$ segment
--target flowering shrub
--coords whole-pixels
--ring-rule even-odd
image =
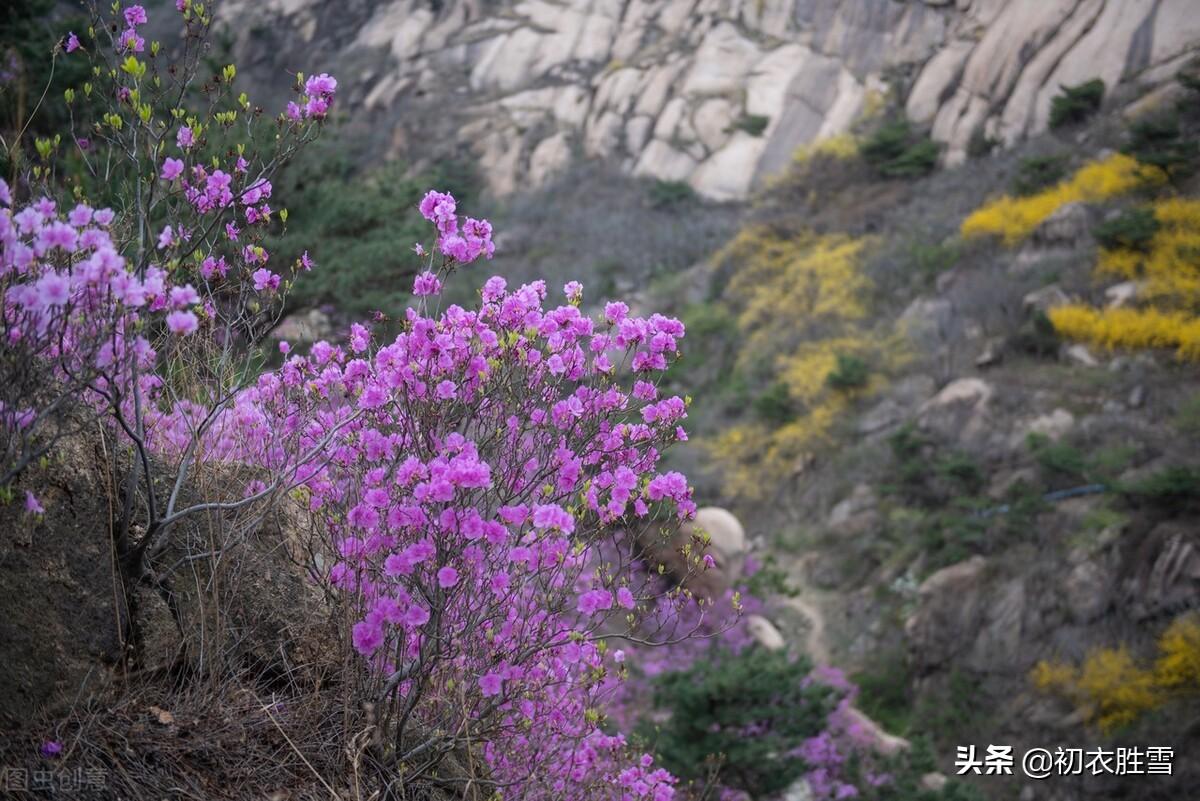
[[[831,705],[829,688],[805,680],[810,668],[804,660],[792,661],[783,652],[765,653],[749,649],[739,653],[716,651],[685,669],[664,674],[655,683],[655,704],[672,710],[659,735],[659,752],[667,763],[698,775],[708,755],[724,754],[721,782],[757,797],[784,790],[807,771],[808,765],[820,762],[812,753],[801,754],[808,740],[822,734]]]
[[[1126,194],[1141,187],[1158,185],[1165,181],[1165,173],[1154,167],[1145,165],[1126,155],[1117,153],[1102,160],[1088,163],[1068,179],[1038,193],[1025,197],[1004,196],[988,203],[968,216],[961,227],[963,237],[997,235],[1007,247],[1019,243],[1062,206],[1074,202],[1095,202]]]
[[[11,499],[22,475],[74,427],[99,423],[123,473],[115,547],[128,588],[144,583],[170,594],[171,567],[161,559],[180,520],[203,514],[218,523],[217,552],[230,551],[270,504],[288,494],[305,502],[322,535],[313,545],[312,573],[345,615],[345,641],[356,653],[347,678],[371,735],[348,746],[366,755],[381,788],[431,778],[449,752],[468,754],[471,780],[510,797],[668,799],[676,780],[604,727],[603,701],[618,686],[606,640],[617,633],[680,640],[697,630],[708,611],[648,568],[631,529],[693,514],[692,492],[682,474],[657,470],[662,451],[684,435],[685,400],[660,394],[657,381],[677,355],[683,324],[660,315],[633,317],[624,303],[609,302],[597,321],[581,312],[583,287],[571,281],[555,305],[542,281],[511,289],[497,276],[484,283],[477,306],[441,308],[440,292],[450,272],[495,253],[490,223],[460,215],[452,195],[429,191],[418,207],[437,233],[414,251],[425,260],[395,340],[379,343],[367,326],[355,323],[342,343],[319,342],[302,354],[283,341],[281,367],[263,372],[262,342],[296,276],[314,267],[306,254],[280,268],[263,242],[288,218],[270,207],[274,171],[314,137],[335,104],[337,81],[327,74],[298,78],[297,98],[279,112],[271,150],[233,143],[263,113],[231,88],[237,71],[228,65],[201,86],[208,112],[199,116],[178,105],[199,73],[211,19],[202,3],[176,0],[185,32],[179,63],[159,64],[160,44],[145,41],[146,10],[133,4],[65,39],[57,58],[96,58],[95,82],[66,91],[67,104],[81,103],[72,139],[83,176],[60,176],[56,141],[36,143],[40,161],[13,187],[0,181],[0,308],[5,344],[0,385],[0,485]],[[115,210],[51,199],[64,180],[108,182]],[[187,488],[201,473],[215,478],[203,500],[189,501]],[[689,571],[706,569],[699,547],[684,546]],[[26,495],[29,514],[44,512],[40,498]]]
[[[376,348],[366,327],[354,325],[347,348],[318,343],[309,355],[289,357],[280,372],[281,382],[338,402],[314,420],[311,443],[340,426],[340,434],[322,458],[301,468],[308,505],[325,523],[338,557],[328,577],[354,609],[353,645],[371,667],[362,689],[378,706],[379,761],[417,773],[433,768],[447,750],[480,741],[491,779],[529,798],[582,794],[610,782],[624,740],[601,731],[600,699],[609,691],[606,635],[635,628],[659,604],[686,603],[683,592],[658,590],[631,569],[638,548],[615,523],[665,512],[685,518],[695,510],[682,475],[654,472],[662,449],[681,436],[684,400],[660,397],[653,381],[675,355],[683,326],[666,317],[632,318],[623,303],[608,303],[599,325],[579,311],[582,287],[567,285],[564,304],[546,309],[547,290],[541,281],[510,291],[500,277],[485,282],[479,308],[433,311],[447,271],[491,250],[490,228],[485,221],[458,220],[453,197],[430,192],[420,209],[439,229],[428,269],[414,280],[417,303],[402,322],[403,334]],[[636,796],[668,797],[672,778],[640,761],[614,779]],[[620,364],[633,374],[624,384]]]
[[[663,764],[683,779],[702,780],[711,774],[715,759],[721,800],[742,801],[777,793],[802,780],[813,797],[822,801],[850,798],[904,798],[921,774],[933,768],[903,754],[889,757],[879,752],[876,733],[865,728],[864,719],[852,709],[859,691],[838,668],[811,665],[806,658],[761,649],[740,616],[762,613],[765,603],[752,592],[759,578],[769,579],[753,560],[747,560],[747,583],[718,598],[701,612],[695,604],[674,605],[667,613],[688,631],[697,630],[707,635],[648,647],[635,643],[618,652],[623,679],[610,706],[615,723],[656,743]]]
[[[1080,666],[1062,662],[1042,661],[1032,671],[1031,680],[1038,689],[1063,695],[1077,705],[1089,721],[1108,731],[1130,724],[1146,713],[1195,694],[1200,684],[1200,620],[1194,615],[1183,615],[1172,622],[1157,640],[1158,656],[1152,663],[1142,664],[1124,647],[1097,649],[1089,653]]]
[[[1194,360],[1200,359],[1200,321],[1189,314],[1152,309],[1120,308],[1097,309],[1081,305],[1068,305],[1049,310],[1048,315],[1056,330],[1065,337],[1094,343],[1109,348],[1174,348],[1181,359]]]
[[[1099,309],[1079,304],[1066,305],[1050,310],[1048,315],[1057,330],[1065,336],[1095,343],[1108,348],[1174,348],[1179,359],[1200,360],[1200,261],[1197,257],[1200,246],[1200,200],[1181,198],[1167,198],[1154,203],[1152,225],[1137,242],[1115,243],[1117,247],[1103,248],[1095,272],[1102,277],[1112,276],[1138,282],[1138,300],[1145,302],[1143,306]]]
[[[863,269],[863,258],[872,241],[838,234],[818,235],[806,231],[790,232],[772,224],[745,227],[721,254],[724,258],[737,260],[739,266],[725,293],[737,314],[737,327],[742,337],[737,366],[744,373],[762,372],[764,364],[773,366],[777,382],[757,408],[779,408],[784,414],[770,415],[779,426],[752,420],[733,425],[705,445],[725,469],[726,488],[742,497],[759,501],[779,485],[779,477],[793,474],[797,461],[829,440],[835,420],[853,402],[850,394],[830,385],[828,377],[837,373],[840,360],[851,358],[886,364],[893,355],[886,336],[869,335],[868,296],[873,285]],[[791,415],[793,407],[803,412]]]
[[[234,66],[226,67],[202,87],[212,113],[203,120],[176,105],[197,74],[210,21],[202,5],[180,2],[185,34],[179,63],[161,64],[159,42],[146,43],[137,31],[147,22],[144,8],[134,5],[121,10],[113,27],[96,18],[83,46],[74,34],[56,58],[95,58],[94,80],[65,91],[66,106],[74,108],[70,151],[56,160],[59,138],[36,141],[37,161],[17,186],[0,188],[5,213],[0,223],[4,350],[0,410],[4,422],[0,453],[0,488],[8,488],[23,469],[47,453],[69,428],[65,412],[89,408],[111,422],[136,454],[127,481],[121,540],[138,558],[129,563],[134,575],[140,572],[139,560],[187,510],[179,508],[179,490],[198,462],[231,450],[231,442],[274,462],[291,432],[252,421],[245,406],[261,400],[247,385],[257,341],[274,322],[279,295],[294,272],[311,267],[305,258],[282,268],[268,265],[270,255],[259,242],[277,218],[270,206],[272,172],[314,137],[333,99],[336,82],[322,75],[303,83],[304,110],[278,117],[275,146],[263,151],[241,145],[216,153],[208,138],[232,136],[258,114],[244,94],[233,97]],[[120,213],[78,200],[63,204],[50,198],[61,181],[105,187],[104,194],[120,204]],[[145,486],[144,537],[130,542],[133,488]],[[151,459],[166,457],[155,469],[171,489],[164,499],[151,483]],[[234,499],[208,508],[239,508],[248,501],[237,491]],[[80,175],[58,175],[59,162],[78,165]],[[31,203],[14,203],[13,192],[40,197]],[[270,493],[253,492],[252,501]]]

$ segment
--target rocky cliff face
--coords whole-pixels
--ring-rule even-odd
[[[961,162],[974,135],[1010,144],[1046,127],[1052,98],[1061,88],[1100,77],[1116,102],[1128,101],[1163,83],[1200,44],[1200,18],[1193,0],[559,0],[352,0],[341,4],[308,0],[228,0],[220,10],[239,63],[274,78],[318,59],[339,77],[357,125],[371,132],[379,149],[390,156],[423,157],[449,137],[478,156],[490,188],[499,195],[540,183],[581,155],[609,160],[632,174],[688,183],[713,199],[742,199],[761,178],[780,170],[798,146],[847,131],[860,115],[890,98],[943,144],[947,163]]]

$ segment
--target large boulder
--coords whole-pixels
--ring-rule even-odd
[[[672,576],[686,581],[686,587],[700,598],[717,599],[737,583],[742,574],[748,545],[744,529],[736,517],[721,507],[703,507],[698,509],[693,520],[683,522],[675,531],[664,534],[650,531],[643,532],[641,536],[650,559],[663,565]],[[712,557],[713,568],[697,570],[691,560],[706,555]]]
[[[918,608],[904,624],[917,669],[925,671],[936,669],[970,648],[978,631],[984,611],[983,581],[987,563],[983,556],[974,556],[967,560],[944,568],[929,576],[918,589]]]
[[[989,405],[996,391],[991,384],[979,378],[960,378],[946,385],[932,398],[922,405],[918,415],[918,422],[922,429],[934,432],[945,439],[966,444],[976,440],[988,432]]]

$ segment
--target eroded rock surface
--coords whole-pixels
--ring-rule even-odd
[[[239,64],[275,81],[276,102],[286,97],[288,73],[302,61],[338,74],[343,105],[374,136],[385,156],[423,157],[448,138],[480,158],[491,188],[500,195],[545,181],[577,154],[609,159],[628,172],[689,184],[715,200],[743,198],[760,179],[785,167],[797,146],[846,132],[867,106],[878,106],[888,89],[884,75],[907,75],[894,86],[909,118],[931,129],[950,165],[963,161],[972,138],[983,134],[1008,145],[1046,127],[1052,98],[1062,87],[1101,77],[1109,88],[1136,84],[1135,97],[1163,86],[1200,43],[1200,21],[1193,0],[552,0],[468,0],[323,3],[316,0],[232,0],[219,6]]]

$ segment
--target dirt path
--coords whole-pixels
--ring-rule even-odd
[[[786,605],[800,613],[808,622],[804,638],[804,649],[815,664],[829,665],[831,661],[831,650],[827,636],[826,619],[821,607],[820,597],[822,593],[806,581],[806,576],[809,562],[814,558],[815,554],[806,554],[795,561],[787,571],[790,583],[799,591],[798,595],[785,599]]]
[[[830,654],[825,633],[825,619],[823,614],[815,604],[802,597],[798,596],[786,599],[786,604],[797,611],[807,619],[808,623],[804,646],[805,650],[814,663],[825,665],[830,664]]]
[[[808,563],[815,555],[809,554],[795,561],[788,573],[792,583],[799,591],[799,595],[785,599],[785,604],[800,613],[808,622],[804,638],[804,648],[814,664],[827,666],[832,664],[830,644],[827,633],[826,618],[822,610],[822,597],[828,596],[805,581]],[[860,710],[852,706],[846,711],[875,741],[879,750],[883,753],[891,755],[910,748],[910,744],[906,739],[891,734]]]

